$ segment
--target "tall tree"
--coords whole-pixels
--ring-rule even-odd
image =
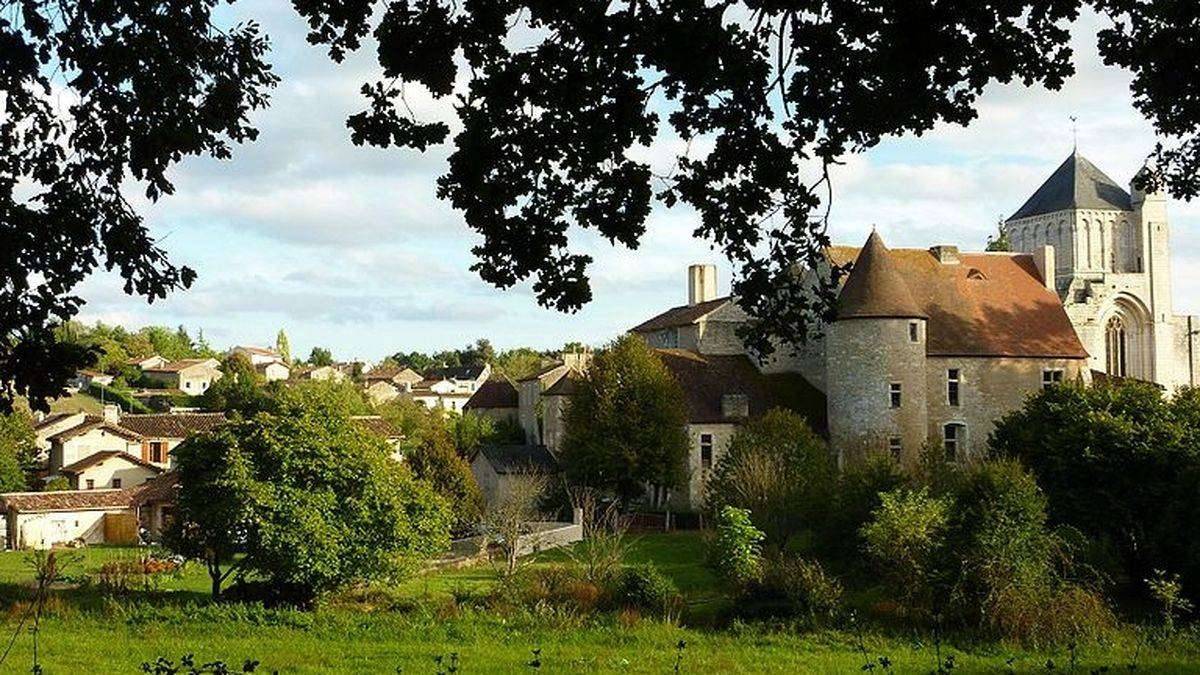
[[[639,336],[626,335],[616,340],[595,356],[564,415],[565,434],[562,450],[562,463],[569,479],[576,484],[612,490],[626,500],[640,496],[647,485],[674,488],[681,487],[687,476],[686,459],[689,445],[685,430],[687,419],[683,391],[663,363]]]
[[[970,3],[783,0],[613,0],[604,2],[367,0],[333,4],[322,0],[292,0],[310,24],[310,42],[324,44],[338,62],[372,32],[383,77],[362,87],[367,109],[348,118],[353,143],[423,149],[448,140],[451,126],[441,120],[418,120],[403,101],[404,84],[420,84],[436,97],[454,97],[459,127],[439,192],[481,237],[473,271],[501,289],[529,279],[540,304],[569,312],[590,301],[589,256],[571,247],[570,228],[593,229],[615,244],[635,249],[641,242],[653,201],[688,204],[700,215],[695,234],[720,246],[739,268],[732,290],[752,319],[743,337],[760,354],[805,340],[818,317],[829,317],[840,268],[813,292],[793,266],[821,261],[831,197],[830,167],[890,136],[925,133],[939,123],[967,124],[977,116],[977,98],[990,83],[1016,80],[1057,90],[1073,72],[1069,25],[1086,3],[1113,20],[1099,35],[1101,57],[1132,70],[1135,104],[1171,143],[1155,149],[1146,183],[1164,183],[1184,198],[1200,192],[1200,54],[1200,4],[1175,0],[978,0]],[[668,176],[657,176],[630,152],[666,131],[689,149],[702,144],[708,152],[683,153]]]
[[[284,362],[290,364],[291,362],[290,344],[285,331],[281,328],[277,333],[275,347],[276,345],[276,350]]]
[[[254,21],[229,25],[213,16],[219,0],[199,0],[182,5],[158,1],[97,3],[80,0],[17,0],[5,3],[0,18],[0,88],[4,93],[5,114],[0,122],[0,327],[0,409],[7,412],[16,396],[27,396],[35,407],[46,409],[46,399],[58,395],[75,369],[87,364],[88,354],[54,339],[53,326],[74,316],[82,303],[75,287],[101,265],[120,274],[126,292],[152,301],[193,283],[194,271],[170,264],[130,202],[129,190],[139,190],[152,201],[175,190],[168,176],[171,166],[186,156],[230,157],[232,143],[256,138],[248,116],[267,102],[266,94],[278,80],[263,59],[269,45]]]

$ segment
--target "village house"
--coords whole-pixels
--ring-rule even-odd
[[[183,441],[195,434],[214,430],[227,421],[223,412],[174,412],[170,413],[138,414],[126,414],[119,417],[118,424],[122,427],[135,433],[142,439],[140,450],[137,456],[143,461],[160,468],[167,468],[174,464],[170,453]]]
[[[73,463],[62,467],[57,473],[67,478],[73,490],[118,489],[137,486],[159,475],[164,469],[125,452],[116,450],[108,450],[92,453]]]
[[[168,363],[168,360],[161,356],[156,354],[145,357],[139,357],[131,358],[126,361],[126,365],[143,370],[159,367]]]
[[[87,417],[87,413],[80,412],[60,412],[50,413],[35,423],[34,429],[36,442],[40,455],[39,460],[43,462],[47,460],[51,446],[50,437],[68,429],[76,427],[83,423]]]
[[[48,461],[48,468],[51,475],[56,474],[64,467],[69,466],[96,453],[111,451],[133,455],[140,454],[142,437],[134,432],[119,426],[113,411],[106,410],[106,416],[87,415],[81,424],[59,432],[49,437],[50,447]]]
[[[30,548],[43,549],[74,543],[134,545],[138,542],[137,516],[132,506],[129,491],[124,489],[98,489],[75,491],[9,493],[0,495],[0,503],[5,519],[6,548],[17,550]]]
[[[347,376],[342,370],[332,365],[325,366],[306,366],[297,368],[292,371],[292,378],[299,380],[328,381],[337,382],[341,382],[345,380]]]
[[[290,368],[279,353],[273,349],[254,346],[240,345],[231,348],[225,353],[229,355],[238,354],[247,358],[258,373],[268,381],[287,380],[290,375]]]
[[[559,360],[520,380],[517,385],[518,395],[518,420],[526,438],[527,443],[536,445],[545,444],[544,431],[544,414],[543,393],[571,373],[582,373],[589,362],[591,354],[586,352],[563,352]]]
[[[412,399],[430,409],[439,409],[457,413],[461,413],[473,394],[473,392],[463,391],[461,387],[453,381],[445,379],[424,380],[404,393]]]
[[[472,394],[490,378],[492,371],[490,364],[476,364],[472,365],[438,368],[427,372],[424,379],[420,384],[424,388],[434,389],[434,385],[440,385],[437,390],[441,393],[466,394]]]
[[[110,386],[115,380],[114,376],[96,370],[84,369],[76,372],[75,376],[68,381],[67,388],[76,391],[85,391],[93,385],[105,387]]]
[[[493,378],[484,383],[468,400],[464,406],[464,410],[493,420],[497,422],[517,422],[519,410],[519,398],[517,389],[510,381],[504,378],[497,379]]]
[[[370,370],[363,375],[364,384],[369,385],[378,382],[385,382],[395,385],[399,390],[404,391],[411,388],[425,378],[414,370],[406,366],[384,365]]]
[[[522,475],[529,474],[552,476],[558,472],[559,468],[555,459],[545,446],[537,445],[486,445],[477,450],[471,461],[471,470],[487,504],[495,504],[503,500],[511,491],[514,481],[520,480]]]
[[[175,390],[194,396],[202,395],[214,382],[222,377],[219,361],[212,358],[200,358],[198,359],[183,359],[148,368],[143,370],[144,377],[167,389]]]

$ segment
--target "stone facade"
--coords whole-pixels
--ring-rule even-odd
[[[1047,247],[1053,248],[1055,260],[1053,285],[1090,356],[1089,367],[1112,375],[1152,381],[1170,389],[1197,384],[1200,346],[1192,328],[1198,318],[1173,314],[1170,279],[1169,227],[1165,198],[1160,194],[1147,194],[1133,187],[1128,193],[1079,155],[1073,153],[1038,192],[1053,186],[1061,193],[1067,181],[1065,175],[1071,172],[1076,191],[1072,199],[1053,201],[1025,207],[1006,222],[1005,229],[1014,251],[1031,252]]]

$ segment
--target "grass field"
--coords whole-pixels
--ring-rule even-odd
[[[220,659],[239,666],[244,659],[261,660],[260,672],[309,673],[436,673],[435,657],[457,653],[460,672],[521,672],[531,670],[532,649],[540,649],[541,671],[670,673],[680,657],[680,673],[762,672],[860,673],[865,660],[854,634],[836,631],[797,634],[780,629],[735,625],[721,629],[686,628],[662,622],[603,615],[584,617],[534,610],[499,616],[451,599],[486,592],[496,578],[488,567],[448,570],[409,580],[392,588],[360,590],[313,612],[267,610],[252,604],[212,604],[206,599],[207,577],[194,565],[178,578],[164,580],[157,592],[135,592],[115,600],[94,592],[63,588],[54,596],[40,634],[41,662],[46,673],[136,673],[143,661],[194,653],[199,660]],[[632,561],[652,561],[684,591],[689,609],[707,610],[727,601],[716,578],[701,564],[703,543],[693,534],[643,536],[632,549]],[[954,655],[957,672],[1008,672],[1005,661],[1011,657],[1014,672],[1044,672],[1047,659],[1055,661],[1057,671],[1072,672],[1066,649],[1026,653],[996,645],[953,644],[941,647],[941,656]],[[864,635],[867,658],[889,657],[895,672],[931,672],[937,657],[928,638]],[[30,575],[22,553],[1,553],[0,587],[3,591],[0,634],[6,645],[27,606],[21,601]],[[1140,650],[1138,672],[1200,672],[1200,646],[1183,640]],[[1124,672],[1136,649],[1132,631],[1125,631],[1110,644],[1080,646],[1074,673],[1088,673],[1102,666]],[[24,631],[16,633],[12,649],[0,672],[29,672],[33,637]],[[136,554],[128,549],[91,548],[74,571],[94,573],[104,561]],[[534,564],[553,564],[556,556],[548,553]]]

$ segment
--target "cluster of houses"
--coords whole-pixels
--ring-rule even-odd
[[[861,246],[828,246],[823,267],[802,272],[812,281],[834,267],[851,269],[838,292],[835,317],[799,350],[781,346],[766,362],[753,357],[739,335],[749,319],[732,296],[718,296],[715,267],[695,264],[687,270],[687,300],[630,328],[657,352],[684,392],[687,411],[689,480],[680,490],[652,490],[651,503],[675,509],[698,509],[703,503],[706,480],[743,422],[776,406],[799,412],[827,439],[840,464],[882,452],[901,464],[913,464],[925,448],[939,447],[952,462],[982,453],[994,422],[1040,388],[1103,379],[1130,378],[1156,383],[1167,390],[1200,383],[1200,318],[1173,314],[1165,198],[1133,188],[1129,193],[1074,152],[1003,226],[1014,252],[967,253],[949,245],[890,250],[874,231]],[[44,545],[73,538],[112,537],[129,530],[129,520],[154,533],[170,513],[170,450],[192,433],[222,422],[220,414],[179,412],[160,415],[54,415],[40,422],[37,430],[49,474],[68,479],[73,491],[0,496],[7,509],[9,546]],[[482,447],[472,460],[472,470],[487,499],[498,500],[520,472],[556,472],[564,435],[563,414],[587,369],[589,353],[569,353],[519,382],[494,376],[489,365],[442,368],[423,374],[406,367],[379,367],[361,375],[366,395],[376,404],[403,397],[449,412],[481,415],[519,427],[523,443]],[[154,357],[136,363],[148,377],[185,393],[203,393],[221,374],[212,359],[169,362]],[[349,373],[343,365],[291,370],[271,349],[238,348],[267,379],[344,379]]]

